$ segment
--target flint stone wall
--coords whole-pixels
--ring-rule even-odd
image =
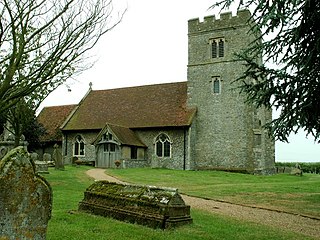
[[[52,202],[52,191],[50,186],[44,178],[35,173],[35,166],[28,153],[21,146],[10,151],[0,162],[0,240],[23,239],[41,240],[46,238],[46,231],[48,222],[51,216]]]
[[[106,181],[98,181],[93,184],[85,191],[83,200],[79,204],[79,210],[82,211],[113,218],[123,221],[144,225],[149,227],[165,229],[192,223],[192,219],[190,215],[190,206],[186,205],[176,189],[163,188],[147,186],[128,185],[113,183]]]

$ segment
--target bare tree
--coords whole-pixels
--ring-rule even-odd
[[[0,7],[0,114],[2,114],[8,109],[18,103],[22,98],[27,102],[31,101],[36,105],[40,103],[48,94],[73,75],[81,72],[91,66],[92,62],[89,58],[88,51],[95,46],[100,37],[117,25],[122,19],[124,12],[112,17],[113,9],[112,0],[1,0]]]

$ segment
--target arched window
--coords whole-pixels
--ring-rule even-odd
[[[224,57],[224,40],[222,39],[220,39],[218,44],[219,46],[219,57]]]
[[[212,41],[211,44],[211,48],[212,58],[217,58],[217,42],[216,41]]]
[[[77,136],[76,136],[74,144],[74,156],[84,156],[85,154],[85,144],[83,138],[79,135]]]
[[[211,47],[211,57],[214,58],[223,58],[225,54],[225,39],[223,38],[217,38],[215,39],[210,39]]]
[[[212,77],[212,81],[213,85],[212,88],[213,86],[213,93],[216,94],[220,94],[221,92],[221,82],[220,77]]]
[[[156,138],[155,145],[155,151],[157,156],[160,157],[171,157],[171,142],[169,138],[166,134],[162,133]]]

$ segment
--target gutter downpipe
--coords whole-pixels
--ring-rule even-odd
[[[183,165],[183,170],[186,170],[186,128],[185,126],[183,130],[184,132],[184,150]]]

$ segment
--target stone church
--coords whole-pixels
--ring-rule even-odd
[[[235,59],[234,54],[244,48],[253,40],[253,36],[248,34],[250,27],[248,23],[250,12],[246,10],[239,10],[236,17],[228,13],[223,13],[218,20],[213,16],[205,17],[203,23],[196,19],[191,19],[188,23],[188,77],[187,82],[182,82],[103,90],[94,90],[90,88],[88,92],[67,117],[61,127],[62,135],[62,153],[67,164],[77,159],[94,162],[97,167],[110,168],[119,167],[123,168],[146,167],[180,169],[191,170],[210,169],[264,173],[272,172],[274,168],[274,142],[261,126],[272,119],[272,114],[270,110],[262,108],[257,109],[245,103],[245,96],[239,94],[239,90],[234,82],[244,71],[243,62]]]

